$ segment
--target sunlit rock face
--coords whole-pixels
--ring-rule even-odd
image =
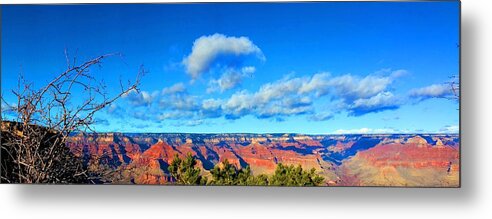
[[[278,163],[300,165],[307,170],[313,168],[325,177],[325,185],[334,186],[396,186],[459,187],[460,156],[459,136],[454,134],[392,134],[370,135],[312,135],[290,134],[145,134],[120,133],[96,133],[73,135],[67,144],[75,155],[83,157],[88,164],[93,166],[103,164],[115,173],[114,183],[163,184],[170,180],[167,168],[176,153],[180,158],[190,153],[197,158],[197,162],[204,175],[209,175],[209,170],[220,162],[227,160],[238,167],[250,166],[253,174],[273,174]]]

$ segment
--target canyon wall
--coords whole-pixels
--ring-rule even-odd
[[[106,183],[165,184],[170,180],[167,169],[175,154],[183,157],[190,152],[196,158],[204,176],[208,176],[211,169],[219,162],[227,160],[238,167],[250,166],[254,175],[273,173],[278,163],[300,165],[306,169],[315,168],[325,179],[324,185],[331,186],[390,186],[459,187],[459,136],[455,134],[398,134],[376,135],[312,135],[290,134],[197,134],[175,133],[151,134],[113,133],[102,133],[84,134],[80,133],[72,136],[67,144],[74,154],[83,158],[89,167],[112,173]]]

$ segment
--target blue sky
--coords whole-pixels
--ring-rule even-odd
[[[119,51],[124,57],[109,57],[100,68],[95,68],[92,73],[107,84],[109,93],[114,95],[119,89],[119,79],[133,79],[141,64],[149,72],[142,80],[140,93],[132,92],[96,115],[99,123],[94,126],[99,131],[138,132],[182,132],[205,133],[239,132],[258,133],[344,133],[457,132],[459,123],[458,101],[448,98],[453,95],[448,85],[449,77],[459,73],[459,49],[458,2],[384,2],[332,3],[276,4],[188,4],[21,6],[2,6],[2,92],[6,101],[15,102],[9,90],[15,88],[20,70],[36,86],[41,86],[66,68],[65,49],[79,60]],[[74,106],[81,101],[73,98]]]

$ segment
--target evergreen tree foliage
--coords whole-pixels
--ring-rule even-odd
[[[287,166],[280,163],[277,167],[273,176],[269,180],[269,185],[280,186],[314,186],[318,185],[322,183],[324,179],[323,177],[315,173],[315,169],[313,168],[309,171],[304,171],[300,165],[296,167],[293,165]]]
[[[177,184],[190,185],[203,185],[207,183],[207,178],[200,176],[201,169],[197,167],[195,167],[197,163],[195,158],[193,157],[191,153],[188,153],[186,157],[182,160],[176,153],[173,160],[168,167],[168,171],[170,172],[172,178]]]
[[[217,164],[210,172],[212,175],[212,180],[209,184],[216,185],[239,185],[240,181],[243,185],[248,179],[247,179],[251,174],[248,166],[249,173],[248,171],[247,173],[241,169],[238,170],[237,168],[226,159],[221,163]]]
[[[278,164],[274,174],[269,177],[268,175],[262,174],[254,176],[250,167],[238,168],[233,164],[230,163],[227,159],[222,162],[217,164],[210,172],[212,178],[209,182],[207,178],[200,175],[200,169],[196,166],[196,158],[189,154],[183,159],[182,159],[176,154],[168,169],[176,184],[193,185],[202,185],[206,184],[211,185],[240,185],[253,186],[251,185],[265,186],[269,185],[274,186],[315,186],[319,185],[325,181],[323,177],[316,173],[316,170],[313,168],[308,171],[299,166]]]
[[[253,175],[249,165],[244,168],[237,168],[226,159],[222,163],[215,166],[211,171],[212,176],[212,180],[209,184],[216,185],[249,185],[247,186],[254,185],[268,185],[268,178],[264,175],[259,179],[254,176]]]
[[[269,185],[268,176],[264,174],[259,174],[261,175],[255,176],[254,175],[253,180],[252,185],[262,186],[266,186]]]

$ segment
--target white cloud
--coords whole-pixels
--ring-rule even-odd
[[[161,109],[168,110],[182,110],[186,111],[191,110],[196,110],[199,106],[199,97],[188,94],[187,90],[183,83],[177,83],[168,88],[164,88],[161,93],[159,97],[159,105]]]
[[[450,86],[451,85],[441,84],[434,84],[429,86],[415,89],[412,89],[408,94],[412,97],[424,99],[433,98],[445,98],[452,94],[452,90]]]
[[[256,113],[258,118],[266,118],[287,116],[294,115],[305,114],[313,111],[312,102],[309,97],[300,97],[294,96],[296,97],[286,97],[261,106],[258,108]]]
[[[395,96],[390,92],[385,91],[366,99],[359,99],[355,100],[352,104],[348,106],[349,115],[358,116],[366,114],[372,112],[380,112],[380,111],[396,109],[400,106],[402,101]]]
[[[210,118],[214,118],[221,117],[222,115],[222,102],[221,100],[213,99],[205,99],[207,100],[203,100],[202,103],[200,111],[200,115],[203,117]]]
[[[224,111],[230,115],[230,118],[237,118],[249,114],[262,118],[267,117],[283,116],[296,114],[313,113],[312,101],[302,102],[308,98],[314,96],[318,97],[328,95],[334,100],[339,102],[340,110],[347,110],[351,116],[358,116],[373,112],[396,109],[401,105],[402,101],[395,97],[391,92],[387,91],[389,86],[395,78],[403,74],[404,70],[392,71],[389,76],[380,76],[370,75],[362,78],[348,74],[336,77],[331,77],[330,73],[319,73],[309,77],[296,77],[294,78],[286,77],[280,80],[262,85],[257,92],[253,93],[246,91],[237,92],[228,99],[223,107]],[[330,119],[333,116],[326,113],[321,114],[312,115],[309,119],[318,121]]]
[[[366,128],[361,128],[359,129],[339,129],[334,132],[334,134],[384,134],[397,133],[401,133],[401,130],[397,130],[389,128],[380,128],[376,129]]]
[[[396,79],[406,75],[408,74],[408,71],[403,69],[398,69],[400,70],[396,70],[392,72],[391,72],[390,76],[392,79]],[[390,71],[390,69],[387,70]]]
[[[161,96],[160,105],[161,109],[184,110],[196,110],[199,104],[199,100],[198,97],[186,94],[173,94],[175,95],[170,95],[162,97]]]
[[[257,69],[253,66],[244,66],[246,67],[242,67],[241,70],[242,73],[249,75],[253,74],[256,70]]]
[[[381,92],[376,95],[366,99],[358,99],[354,101],[350,108],[355,109],[359,108],[366,109],[372,109],[380,107],[395,106],[399,105],[399,100],[390,92]]]
[[[222,101],[214,99],[206,99],[202,101],[202,109],[209,110],[216,110],[220,108],[222,103]]]
[[[297,97],[297,93],[304,79],[299,78],[292,78],[294,79],[285,78],[275,82],[264,84],[256,93],[250,93],[244,90],[234,94],[227,100],[223,106],[227,118],[238,118],[245,115],[250,114],[260,118],[265,118],[304,113],[310,109],[311,102],[308,97],[303,98]]]
[[[114,104],[112,104],[106,108],[108,114],[114,116],[115,118],[122,119],[127,115],[127,110],[126,110],[118,105],[113,103]],[[130,109],[135,107],[129,107]]]
[[[310,79],[305,81],[299,91],[301,93],[306,93],[315,92],[317,96],[323,96],[331,93],[350,101],[357,99],[368,98],[376,95],[387,90],[389,86],[395,79],[404,75],[408,71],[402,70],[391,71],[386,69],[378,72],[378,74],[373,75],[369,75],[365,77],[360,77],[349,74],[333,77],[328,73],[324,72],[313,75]],[[385,76],[380,74],[388,71],[389,75]]]
[[[255,55],[261,59],[264,60],[263,54],[259,47],[254,44],[249,38],[243,36],[241,37],[231,37],[216,33],[216,34],[201,37],[195,40],[192,48],[192,52],[182,61],[186,68],[187,73],[194,79],[196,79],[203,73],[209,70],[214,61],[221,55],[230,55],[238,57],[248,55]]]
[[[449,125],[444,127],[439,130],[442,133],[459,133],[459,125]]]
[[[389,87],[394,80],[405,72],[404,70],[394,71],[385,70],[365,77],[354,76],[349,74],[334,77],[324,72],[310,76],[296,77],[288,76],[276,81],[264,84],[257,90],[253,92],[245,90],[237,91],[227,98],[221,99],[206,99],[202,96],[189,95],[183,83],[178,83],[163,89],[157,96],[145,91],[136,96],[136,92],[132,91],[126,97],[132,106],[142,102],[149,106],[147,113],[153,115],[139,115],[139,117],[153,117],[159,120],[168,119],[200,119],[224,117],[228,119],[236,119],[249,115],[259,118],[271,118],[277,120],[281,120],[292,115],[305,114],[310,121],[323,121],[331,119],[335,114],[344,111],[350,116],[359,116],[369,113],[397,109],[404,102],[389,91]],[[241,83],[243,77],[247,74],[252,74],[256,69],[252,66],[247,66],[240,68],[231,68],[220,78],[209,84],[208,91],[215,89],[222,92],[235,87]],[[317,113],[312,99],[320,100],[323,96],[327,96],[315,107],[322,107],[326,110]],[[156,102],[155,107],[150,106],[152,101]]]
[[[313,75],[310,80],[305,80],[302,85],[299,89],[299,92],[304,94],[305,93],[316,92],[316,95],[319,96],[325,95],[329,90],[331,87],[331,83],[330,79],[331,75],[328,73],[319,73],[314,75]]]
[[[211,93],[220,90],[220,92],[224,92],[225,91],[233,88],[240,84],[242,82],[244,75],[243,73],[238,72],[231,69],[231,70],[225,72],[219,79],[215,80],[211,80],[207,89],[207,93]]]
[[[205,121],[201,119],[194,119],[186,121],[181,121],[173,124],[173,125],[178,126],[186,126],[191,127],[195,126],[204,125],[210,124],[210,123]]]
[[[254,107],[254,102],[252,99],[252,95],[246,92],[247,91],[242,91],[234,94],[228,99],[222,107],[226,112],[229,116],[231,118],[235,118],[243,116],[245,114],[250,114],[252,111]]]
[[[141,106],[150,105],[153,101],[158,95],[158,93],[157,91],[150,93],[146,91],[136,92],[138,91],[132,90],[131,90],[123,96],[122,95],[123,99],[127,99],[129,103],[133,106]]]
[[[113,113],[118,107],[116,104],[112,104],[107,108],[107,112],[109,113]]]
[[[309,112],[313,109],[312,108],[311,106],[306,106],[292,107],[290,108],[279,105],[271,105],[273,106],[264,107],[259,110],[256,117],[263,118],[279,117],[286,116],[304,114]]]
[[[237,92],[230,97],[223,106],[223,109],[228,116],[225,117],[236,119],[236,118],[249,114],[253,115],[259,118],[264,118],[279,117],[298,114],[303,114],[311,112],[313,108],[311,99],[307,96],[298,95],[298,91],[304,79],[300,78],[285,78],[276,82],[263,85],[257,92],[251,93],[244,91]]]
[[[310,116],[309,119],[312,121],[324,121],[332,119],[334,116],[332,112],[319,112],[321,113],[316,113]]]
[[[168,94],[181,93],[186,91],[186,88],[184,84],[182,83],[177,83],[171,86],[172,87],[167,87],[162,90],[162,92],[164,95]]]
[[[259,91],[254,94],[254,100],[259,103],[264,104],[269,102],[273,100],[282,98],[291,94],[298,93],[301,86],[306,79],[304,78],[296,78],[288,79],[290,78],[285,78],[280,80],[273,83],[267,83],[260,87]]]
[[[371,97],[385,91],[392,82],[393,81],[391,77],[382,77],[370,75],[363,78],[360,78],[349,74],[337,77],[330,79],[329,86],[333,86],[337,95],[352,99],[366,98]]]
[[[150,113],[144,110],[130,110],[129,113],[132,116],[137,119],[144,120],[151,120],[155,119],[152,113]]]
[[[192,113],[188,111],[170,111],[172,112],[167,112],[163,113],[158,116],[158,120],[176,119],[180,119],[189,118],[193,116],[193,113]]]

